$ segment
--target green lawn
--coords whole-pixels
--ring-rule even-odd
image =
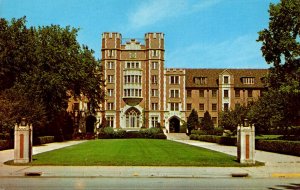
[[[80,166],[84,165],[93,166],[97,165],[106,166],[214,166],[219,167],[224,166],[228,167],[235,166],[244,166],[235,161],[236,157],[213,151],[201,148],[166,140],[144,139],[109,139],[105,140],[93,140],[83,143],[65,148],[43,153],[33,156],[34,161],[30,165],[67,165]]]

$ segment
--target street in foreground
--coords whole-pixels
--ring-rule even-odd
[[[2,177],[0,180],[0,190],[24,190],[28,189],[33,190],[47,190],[54,189],[67,190],[72,189],[76,190],[93,189],[124,190],[140,189],[143,190],[161,189],[176,190],[190,189],[188,190],[211,189],[241,189],[245,190],[256,189],[271,189],[275,190],[294,189],[300,189],[300,184],[299,179],[274,179],[276,178],[268,179],[242,178],[93,178],[89,177],[83,178],[67,178],[37,177]]]

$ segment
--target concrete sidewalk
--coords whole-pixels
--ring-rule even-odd
[[[11,166],[2,164],[6,161],[13,159],[13,150],[6,150],[4,151],[0,151],[0,177],[24,176],[27,172],[40,172],[43,177],[183,177],[194,177],[203,178],[207,177],[214,178],[221,177],[223,178],[230,177],[234,174],[242,174],[246,173],[253,178],[285,177],[295,177],[300,178],[300,157],[291,156],[260,151],[256,151],[256,157],[258,161],[266,162],[266,166],[258,167],[149,167],[127,166],[67,166]],[[188,140],[180,140],[172,139],[175,141],[213,150],[236,156],[236,147],[218,145],[214,143],[210,143]],[[46,144],[46,145],[34,147],[32,152],[35,154],[52,150],[84,142],[85,141],[69,141],[67,142]]]

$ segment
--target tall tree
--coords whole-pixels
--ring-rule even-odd
[[[68,26],[63,28],[57,25],[34,27],[26,28],[26,18],[14,19],[10,22],[0,18],[0,65],[0,91],[7,89],[13,88],[24,93],[21,94],[28,100],[33,100],[40,103],[43,109],[46,113],[48,123],[50,123],[66,110],[69,97],[72,95],[77,95],[82,94],[91,101],[91,108],[96,109],[99,104],[104,98],[104,93],[101,87],[102,77],[100,74],[100,62],[93,57],[93,51],[86,46],[81,46],[76,39],[78,31],[79,30]],[[20,112],[17,116],[23,117]]]
[[[270,87],[284,91],[291,92],[300,93],[300,35],[300,1],[290,0],[282,0],[277,4],[270,4],[269,14],[270,14],[269,28],[263,30],[259,32],[259,37],[257,41],[262,42],[262,46],[261,49],[267,63],[273,65],[270,71],[269,81]]]
[[[192,109],[192,111],[189,116],[187,122],[188,135],[189,134],[191,134],[191,131],[198,128],[199,126],[199,122],[197,110],[196,112],[195,109]]]
[[[261,49],[267,63],[271,64],[270,73],[267,80],[270,90],[269,94],[264,95],[268,98],[263,98],[259,102],[271,108],[266,110],[262,109],[261,110],[259,104],[252,108],[264,115],[273,116],[276,112],[276,119],[273,117],[261,117],[269,120],[260,123],[264,123],[273,126],[276,124],[284,129],[293,125],[296,121],[300,119],[300,39],[300,1],[290,0],[282,0],[277,4],[270,4],[269,12],[270,16],[269,27],[259,32],[259,37],[257,41],[262,42],[262,46]],[[255,115],[253,110],[251,115]],[[283,98],[285,100],[280,100],[279,98]]]
[[[200,123],[200,126],[201,130],[208,131],[212,131],[214,128],[214,126],[211,116],[207,110],[204,114],[204,116]]]

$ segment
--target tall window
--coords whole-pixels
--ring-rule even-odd
[[[192,90],[187,90],[187,97],[192,97]]]
[[[170,103],[170,110],[173,111],[179,111],[179,103]]]
[[[152,55],[153,57],[157,57],[159,55],[159,51],[157,50],[152,50]]]
[[[229,77],[228,76],[224,76],[224,84],[228,84],[229,82]]]
[[[187,110],[191,110],[192,108],[192,104],[188,103],[187,106]]]
[[[158,110],[158,103],[153,103],[152,102],[151,107],[153,111]]]
[[[253,97],[253,90],[249,89],[248,92],[248,97]]]
[[[212,91],[212,97],[215,97],[213,98],[217,97],[217,91],[218,90],[214,89]]]
[[[107,125],[110,127],[114,127],[114,117],[112,116],[108,116],[106,117],[107,123]]]
[[[110,69],[114,69],[114,62],[108,62],[107,64],[107,68]]]
[[[199,97],[204,97],[204,90],[202,89],[200,90],[199,91]]]
[[[224,111],[228,111],[229,109],[229,104],[228,103],[224,103]]]
[[[114,108],[114,103],[107,103],[107,110],[113,110]]]
[[[224,90],[224,98],[228,98],[229,97],[229,93],[228,90]]]
[[[158,62],[152,62],[152,69],[158,69]]]
[[[238,98],[240,97],[240,91],[241,90],[237,89],[235,91],[235,97]]]
[[[214,103],[212,105],[212,111],[217,111],[217,105],[218,104]]]
[[[177,89],[174,89],[170,90],[170,98],[179,98],[179,90]]]
[[[114,75],[109,75],[107,76],[108,80],[108,83],[114,83]]]
[[[126,114],[126,127],[130,127],[135,128],[139,127],[140,116],[140,112],[139,114],[138,110],[134,109],[129,110]]]
[[[151,92],[151,96],[156,97],[158,97],[158,89],[152,89]]]
[[[170,84],[179,84],[179,76],[170,76]]]
[[[157,84],[158,82],[158,75],[153,75],[152,74],[151,79],[152,84]]]
[[[151,127],[156,127],[158,122],[158,116],[152,116],[151,119]]]
[[[204,104],[202,103],[199,104],[199,109],[200,111],[204,111]]]
[[[107,92],[108,92],[108,96],[111,97],[114,95],[114,90],[112,89],[108,89]]]

